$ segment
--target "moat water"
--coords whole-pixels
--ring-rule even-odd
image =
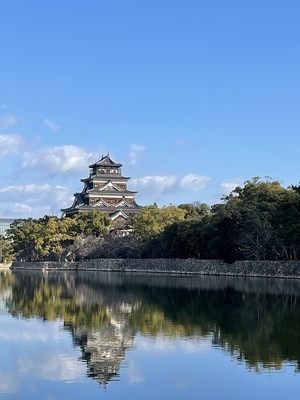
[[[43,399],[48,400],[71,399],[179,399],[270,399],[297,398],[300,391],[300,282],[291,280],[217,277],[183,277],[91,272],[53,272],[49,273],[0,271],[0,335],[1,345],[0,368],[0,399]]]

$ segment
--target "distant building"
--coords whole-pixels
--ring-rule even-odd
[[[10,229],[10,225],[16,220],[12,218],[0,218],[0,236],[4,236],[7,230]]]
[[[89,177],[81,180],[84,184],[82,192],[74,194],[74,201],[71,207],[67,208],[61,210],[64,217],[71,217],[76,214],[83,212],[88,212],[94,209],[107,213],[114,222],[114,227],[120,227],[124,226],[127,219],[132,215],[140,212],[140,206],[136,203],[135,198],[136,192],[127,190],[127,183],[130,178],[122,176],[122,164],[116,163],[108,154],[95,163],[89,166],[90,170]]]

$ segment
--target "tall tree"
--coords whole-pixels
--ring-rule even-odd
[[[108,215],[100,211],[96,210],[92,210],[86,213],[81,213],[76,215],[75,218],[77,225],[77,232],[81,234],[86,236],[91,235],[98,237],[102,237],[108,233],[111,224],[111,220]]]
[[[225,204],[216,209],[215,217],[216,225],[221,236],[225,251],[223,254],[233,260],[238,259],[278,259],[280,252],[278,248],[278,213],[281,203],[286,197],[287,189],[284,189],[278,181],[263,181],[256,177],[251,180],[245,182],[244,187],[236,187],[225,199]]]
[[[131,222],[134,229],[136,235],[144,240],[148,240],[156,238],[159,234],[163,232],[165,228],[175,222],[184,221],[187,211],[172,205],[167,207],[160,208],[155,205],[151,206],[147,206],[142,208],[141,213],[133,217]]]

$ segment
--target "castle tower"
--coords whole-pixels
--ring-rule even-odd
[[[95,163],[89,166],[90,170],[89,177],[81,180],[84,184],[82,192],[74,194],[75,198],[72,206],[61,210],[64,217],[71,217],[76,214],[82,212],[88,212],[93,209],[108,213],[114,222],[114,226],[122,226],[127,219],[133,214],[140,212],[140,208],[135,201],[135,196],[137,192],[127,190],[127,183],[130,178],[122,176],[121,164],[115,162],[108,154]]]

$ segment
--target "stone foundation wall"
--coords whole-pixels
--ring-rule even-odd
[[[17,269],[46,270],[70,270],[93,271],[117,271],[145,273],[175,274],[184,275],[211,275],[240,276],[261,277],[300,278],[300,261],[288,261],[284,262],[276,261],[238,261],[232,264],[228,264],[219,260],[207,260],[189,259],[185,260],[179,259],[94,259],[94,260],[78,262],[38,262],[34,263],[28,262],[12,262],[11,270]]]

